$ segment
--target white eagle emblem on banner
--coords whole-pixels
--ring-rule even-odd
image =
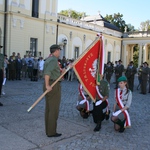
[[[89,68],[89,70],[93,78],[94,77],[95,79],[97,68],[97,60],[96,58],[92,64],[92,68]]]

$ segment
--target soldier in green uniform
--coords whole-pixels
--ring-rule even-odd
[[[4,56],[5,55],[1,54],[1,48],[4,47],[0,45],[0,96],[1,98],[2,86],[4,75]],[[0,101],[0,106],[4,106],[3,105]]]
[[[99,131],[101,128],[101,123],[104,119],[108,120],[109,118],[109,114],[103,113],[103,109],[105,109],[106,108],[108,104],[107,101],[106,101],[109,96],[109,86],[108,82],[103,79],[100,81],[100,85],[98,87],[99,92],[102,96],[103,97],[100,101],[99,98],[98,93],[96,97],[96,101],[97,102],[93,103],[93,109],[92,113],[94,122],[97,124],[95,128],[94,129],[95,132]],[[108,115],[107,117],[106,119],[106,115]]]
[[[61,82],[57,82],[54,86],[53,89],[51,86],[60,75],[60,69],[58,63],[58,58],[60,55],[60,46],[55,44],[50,47],[50,52],[51,54],[49,58],[47,58],[44,64],[44,80],[45,80],[43,88],[45,92],[45,90],[46,90],[50,91],[45,95],[46,102],[45,111],[45,125],[46,135],[49,137],[58,137],[62,135],[59,133],[57,133],[57,121],[59,113],[59,109],[61,97]]]
[[[134,85],[134,77],[137,72],[136,67],[132,64],[134,64],[133,61],[131,61],[127,68],[127,69],[125,73],[126,76],[128,81],[129,88],[133,93]]]

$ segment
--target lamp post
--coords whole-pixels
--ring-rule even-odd
[[[62,42],[63,40],[63,55],[64,57],[66,53],[66,49],[67,39],[66,38],[63,38]]]

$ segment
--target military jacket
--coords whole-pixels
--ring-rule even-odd
[[[149,68],[147,67],[143,67],[142,70],[142,75],[141,73],[142,76],[142,80],[148,80]]]
[[[52,56],[47,59],[46,60],[44,64],[44,75],[46,75],[50,76],[51,81],[52,80],[56,80],[60,75],[60,69],[58,63],[58,59],[54,56]]]
[[[127,78],[134,77],[134,75],[135,75],[137,71],[135,67],[134,66],[130,67],[130,65],[127,69],[125,74]]]
[[[109,91],[110,87],[108,82],[104,80],[101,80],[100,83],[100,85],[98,86],[100,94],[104,97],[106,96],[109,97]],[[96,99],[99,99],[98,96],[99,95],[96,95]]]

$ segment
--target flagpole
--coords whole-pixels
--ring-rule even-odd
[[[48,90],[47,90],[37,99],[27,111],[28,112],[30,112],[42,99],[48,92]],[[70,67],[69,65],[66,70],[65,69],[65,73],[64,71],[60,76],[51,86],[52,87],[59,81],[60,81],[63,76],[69,71]]]

